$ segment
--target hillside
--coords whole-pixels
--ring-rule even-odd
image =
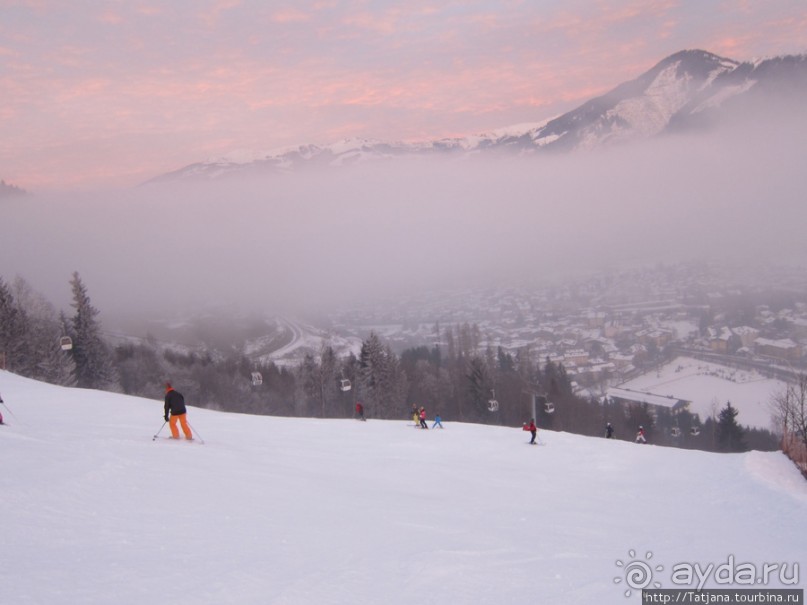
[[[248,416],[191,408],[188,419],[205,443],[151,439],[162,423],[162,402],[100,392],[51,386],[0,371],[0,393],[13,414],[0,405],[8,425],[0,428],[3,547],[0,551],[0,603],[95,604],[375,604],[442,603],[500,604],[529,602],[574,604],[639,602],[636,591],[626,600],[626,563],[652,552],[653,581],[672,588],[671,567],[680,563],[721,565],[731,557],[755,565],[787,563],[786,580],[804,554],[802,531],[795,531],[807,514],[807,484],[781,453],[710,454],[541,431],[544,447],[528,446],[521,430],[445,422],[446,430],[415,430],[405,422],[302,419]]]

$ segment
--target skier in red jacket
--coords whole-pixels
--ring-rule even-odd
[[[643,426],[640,425],[636,436],[635,442],[638,443],[646,444],[647,443],[645,430],[644,430]]]
[[[529,424],[525,423],[522,430],[531,432],[531,437],[530,444],[535,444],[537,433],[537,427],[535,423],[535,419],[531,417]]]

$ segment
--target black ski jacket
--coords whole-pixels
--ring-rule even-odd
[[[170,410],[171,415],[176,415],[185,414],[186,410],[184,398],[181,393],[171,388],[165,395],[165,403],[164,408],[166,416]]]

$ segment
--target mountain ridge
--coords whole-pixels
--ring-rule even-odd
[[[531,123],[499,128],[490,133],[412,143],[391,142],[362,138],[349,138],[327,145],[305,144],[262,154],[248,153],[245,157],[229,156],[195,163],[151,179],[148,183],[217,179],[232,176],[294,172],[304,168],[324,166],[336,167],[371,160],[380,160],[406,156],[465,155],[495,152],[526,154],[588,150],[654,137],[662,134],[708,129],[742,99],[757,99],[764,93],[787,97],[807,92],[807,55],[787,55],[747,62],[741,62],[702,50],[681,50],[665,58],[635,79],[628,81],[560,116]]]

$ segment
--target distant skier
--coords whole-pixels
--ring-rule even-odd
[[[531,418],[529,424],[525,423],[522,430],[531,432],[531,437],[530,444],[534,444],[537,436],[537,427],[534,418]]]
[[[429,429],[426,421],[426,412],[424,407],[421,407],[420,410],[419,416],[420,424],[421,428],[425,429]]]
[[[417,429],[420,426],[419,411],[416,404],[412,404],[412,417],[414,424],[414,425]]]
[[[635,442],[638,443],[646,444],[647,442],[646,438],[645,431],[642,425],[640,425],[636,436]]]
[[[612,426],[610,422],[608,422],[605,429],[605,436],[608,440],[609,439],[613,438],[613,433],[614,431]]]
[[[170,429],[172,434],[172,438],[179,439],[179,432],[177,426],[177,421],[179,421],[186,439],[190,440],[194,439],[186,418],[187,412],[185,404],[184,397],[167,382],[165,386],[166,390],[164,409],[164,418],[166,422],[170,422]]]
[[[357,401],[356,406],[356,413],[357,419],[361,420],[362,421],[366,421],[366,418],[364,416],[364,408],[362,403]]]
[[[433,424],[432,429],[439,426],[439,428],[443,429],[444,428],[441,421],[441,416],[439,413],[435,415]]]
[[[0,413],[0,425],[3,425],[4,423],[2,413]],[[4,403],[1,396],[0,397],[0,404],[4,404]]]

